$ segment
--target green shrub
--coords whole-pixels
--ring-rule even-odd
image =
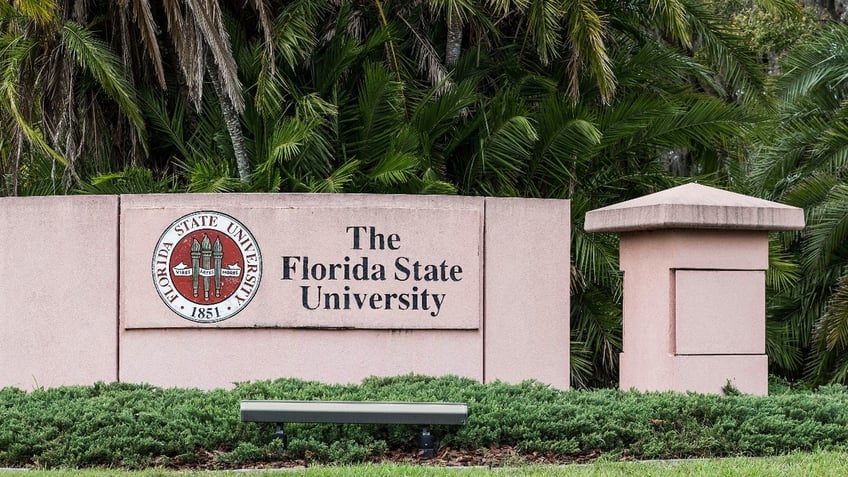
[[[91,466],[143,467],[152,463],[192,463],[201,452],[214,452],[220,466],[238,466],[266,460],[292,459],[341,464],[361,462],[377,459],[388,449],[416,449],[419,426],[304,424],[286,425],[291,444],[284,454],[272,437],[274,425],[239,422],[238,411],[241,399],[365,400],[376,401],[441,401],[469,403],[469,418],[466,426],[435,426],[432,430],[441,447],[474,449],[507,444],[525,452],[577,455],[600,452],[646,458],[743,455],[768,455],[820,449],[848,448],[848,387],[830,386],[813,391],[778,387],[770,397],[625,392],[616,390],[560,391],[532,381],[514,385],[498,382],[484,385],[472,380],[455,377],[434,378],[412,375],[388,378],[368,378],[359,385],[329,385],[292,379],[243,383],[230,390],[163,389],[150,386],[117,383],[38,390],[28,393],[9,388],[0,390],[0,466],[80,467]]]

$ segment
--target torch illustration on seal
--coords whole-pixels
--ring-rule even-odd
[[[222,285],[222,268],[223,248],[219,236],[214,243],[212,253],[214,261],[215,292],[215,297],[220,297]]]
[[[201,244],[201,267],[204,272],[209,271],[211,268],[212,244],[207,234],[204,234]],[[204,297],[205,302],[209,300],[210,282],[210,277],[205,273],[203,273]]]
[[[199,261],[200,259],[201,251],[200,253],[201,246],[200,242],[194,237],[191,247],[192,276],[192,288],[193,296],[196,297],[198,296],[198,290],[200,265]]]

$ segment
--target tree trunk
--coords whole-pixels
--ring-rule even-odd
[[[833,6],[831,12],[832,15],[835,20],[845,23],[848,18],[848,1],[844,0],[833,0],[832,4]]]
[[[449,68],[455,66],[461,53],[463,34],[463,27],[456,15],[448,15],[448,26],[446,42],[445,65]]]
[[[223,90],[221,80],[217,69],[213,68],[206,68],[211,78],[219,102],[226,127],[231,140],[241,182],[247,185],[250,181],[250,163],[244,143],[244,136],[241,128],[239,116],[229,98]]]

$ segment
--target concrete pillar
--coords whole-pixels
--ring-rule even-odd
[[[647,391],[667,391],[717,393],[729,382],[743,393],[766,395],[768,370],[765,352],[765,272],[768,266],[768,231],[803,229],[804,215],[801,209],[696,184],[688,184],[633,200],[591,211],[586,215],[585,228],[587,232],[614,232],[620,234],[620,268],[624,272],[623,349],[620,359],[620,388]]]

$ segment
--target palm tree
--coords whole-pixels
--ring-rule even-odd
[[[811,42],[800,45],[789,52],[782,65],[784,73],[776,83],[778,94],[777,114],[760,131],[759,146],[752,170],[753,183],[761,196],[805,208],[808,228],[802,232],[782,235],[777,243],[783,253],[795,258],[800,265],[801,272],[797,283],[784,287],[770,303],[770,320],[785,324],[788,335],[795,345],[795,365],[785,369],[798,375],[801,363],[805,366],[805,376],[815,383],[837,382],[848,383],[848,307],[848,267],[846,261],[848,190],[845,185],[848,144],[848,130],[846,126],[848,90],[843,79],[847,73],[845,66],[848,55],[848,28],[840,24],[832,25]]]
[[[94,164],[108,160],[114,147],[141,150],[146,149],[146,134],[135,91],[119,59],[104,41],[90,29],[90,20],[70,2],[19,1],[0,5],[0,70],[3,74],[0,78],[0,125],[3,137],[8,138],[3,145],[3,173],[7,180],[5,193],[12,195],[23,193],[63,193],[79,182],[78,168],[90,166],[81,162],[81,158],[98,157]],[[50,172],[45,175],[38,174],[46,168]]]
[[[216,0],[163,0],[159,6],[164,15],[165,21],[190,102],[200,111],[207,76],[213,86],[230,140],[240,179],[244,183],[249,182],[251,167],[239,118],[245,108],[241,84],[226,25],[224,7]],[[166,89],[164,60],[155,33],[159,28],[153,6],[149,0],[120,1],[116,15],[121,16],[122,39],[121,46],[127,57],[138,47],[136,42],[122,40],[141,36],[149,66],[154,70],[156,79],[161,88]],[[264,42],[265,64],[271,67],[275,64],[270,12],[264,0],[252,0],[251,4],[255,10],[255,17],[249,17],[258,28]],[[128,21],[129,17],[135,20],[134,29]]]

